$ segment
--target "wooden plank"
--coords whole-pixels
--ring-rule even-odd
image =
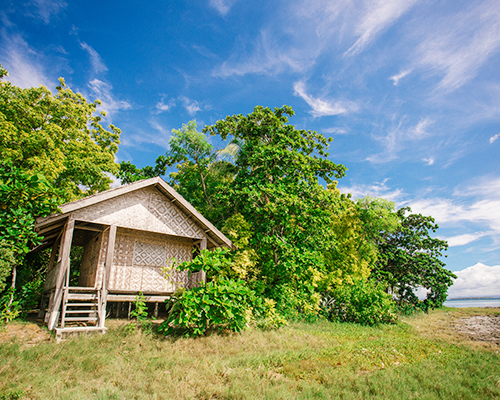
[[[61,305],[63,290],[63,284],[66,277],[66,273],[69,273],[70,255],[71,245],[73,234],[75,221],[71,219],[68,219],[61,241],[61,250],[59,256],[61,263],[56,279],[56,285],[53,304],[52,305],[52,309],[48,311],[50,314],[48,324],[48,329],[53,330],[57,323],[58,312]]]
[[[116,241],[117,226],[112,224],[109,228],[108,240],[107,247],[106,256],[102,279],[103,279],[101,290],[102,295],[101,299],[100,308],[101,312],[100,315],[99,326],[104,327],[105,321],[106,310],[108,291],[109,281],[113,260],[115,243]]]
[[[136,300],[136,295],[111,294],[108,294],[107,301],[110,302],[135,302]],[[171,297],[172,296],[165,295],[163,296],[144,296],[145,300],[143,301],[147,302],[154,303],[159,303],[163,302]]]

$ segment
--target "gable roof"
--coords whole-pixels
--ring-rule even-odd
[[[142,189],[150,187],[154,187],[160,191],[165,197],[183,211],[187,217],[202,229],[211,240],[220,246],[232,247],[232,242],[210,222],[204,217],[186,200],[160,177],[156,177],[143,180],[95,194],[88,197],[65,204],[60,207],[61,212],[45,217],[37,219],[35,228],[38,233],[48,239],[53,239],[46,236],[54,236],[54,241],[59,228],[63,226],[68,216],[75,211]],[[44,239],[45,247],[47,247],[48,242]]]

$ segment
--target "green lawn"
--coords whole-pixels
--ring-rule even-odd
[[[456,333],[451,326],[460,317],[496,312],[492,310],[467,310],[443,309],[424,315],[405,318],[399,324],[370,327],[328,322],[296,323],[278,331],[264,332],[255,329],[236,334],[189,339],[168,340],[140,333],[127,333],[124,321],[107,321],[108,334],[76,338],[57,344],[53,340],[30,347],[18,339],[0,344],[0,399],[22,398],[43,399],[324,399],[500,399],[500,346],[470,341]]]

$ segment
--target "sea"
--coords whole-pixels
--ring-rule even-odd
[[[449,307],[463,308],[470,307],[500,307],[500,298],[476,298],[474,299],[454,299],[445,301],[444,306]]]

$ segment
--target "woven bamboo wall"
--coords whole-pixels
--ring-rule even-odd
[[[148,187],[143,189],[138,190],[99,203],[76,211],[72,214],[74,219],[110,225],[114,224],[118,226],[141,230],[202,239],[206,237],[205,233],[176,206],[169,201],[163,194],[153,187]]]
[[[117,233],[113,262],[110,273],[108,289],[113,291],[128,290],[148,292],[173,292],[179,284],[188,284],[187,272],[176,272],[165,279],[162,269],[167,265],[171,265],[173,257],[178,261],[190,261],[192,257],[193,241],[180,238],[170,237],[148,232],[141,232],[125,229],[119,229]]]

